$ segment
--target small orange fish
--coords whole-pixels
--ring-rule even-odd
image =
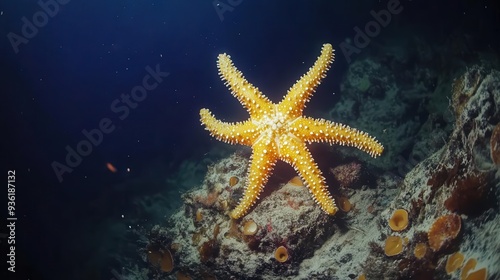
[[[112,164],[108,162],[106,165],[107,169],[113,173],[116,173],[117,171],[116,167]]]

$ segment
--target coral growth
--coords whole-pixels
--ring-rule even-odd
[[[498,209],[500,198],[500,182],[497,171],[490,157],[491,152],[491,136],[495,134],[493,131],[500,118],[500,72],[496,71],[489,72],[472,67],[464,75],[471,81],[463,84],[465,93],[454,101],[452,110],[457,113],[455,126],[444,146],[437,152],[415,166],[405,177],[395,197],[382,215],[390,219],[392,210],[406,204],[412,226],[405,233],[410,239],[409,246],[415,247],[411,255],[405,250],[396,257],[394,266],[373,267],[381,263],[386,254],[372,253],[368,258],[368,264],[365,270],[367,278],[380,279],[407,279],[411,277],[417,279],[447,279],[445,266],[446,258],[445,254],[453,250],[459,250],[465,255],[481,255],[486,264],[485,271],[494,275],[492,279],[498,278],[500,274],[497,263],[500,263],[498,227],[500,216]],[[426,243],[432,249],[425,252],[418,252],[417,248],[424,248]],[[379,244],[383,245],[382,239]]]
[[[343,196],[338,199],[339,208],[344,212],[350,212],[353,207],[353,206],[350,201],[349,201],[347,197],[343,197]]]
[[[400,254],[403,250],[403,238],[402,238],[398,236],[388,236],[385,242],[384,251],[387,256],[394,256]]]
[[[487,274],[487,269],[485,268],[484,267],[474,271],[471,271],[476,268],[477,263],[477,259],[471,258],[466,263],[462,269],[462,271],[460,275],[460,279],[463,280],[486,280],[487,278],[488,272]]]
[[[448,258],[446,264],[445,270],[447,274],[451,274],[455,271],[462,267],[463,262],[464,260],[464,256],[462,253],[458,252],[457,252],[447,257]]]
[[[274,257],[278,262],[283,263],[287,261],[289,257],[288,251],[286,247],[282,246],[280,246],[275,250],[274,255]]]
[[[427,252],[427,248],[428,248],[426,244],[422,242],[415,244],[414,252],[414,256],[418,259],[420,260],[420,259],[424,258]]]
[[[408,213],[406,210],[402,209],[396,209],[393,214],[389,220],[389,224],[390,228],[394,231],[401,231],[407,228],[407,227],[409,223]]]
[[[453,214],[447,214],[449,215],[444,215],[435,220],[428,232],[428,240],[430,248],[434,251],[439,251],[445,248],[457,237],[460,232],[461,226],[461,219],[459,215]]]
[[[289,184],[297,186],[304,186],[304,184],[302,180],[299,176],[294,176],[293,178],[288,181],[288,185]]]
[[[491,183],[493,179],[493,174],[490,172],[480,172],[475,170],[462,176],[457,176],[452,179],[449,185],[452,187],[451,195],[445,200],[444,204],[448,210],[459,213],[468,215],[482,212],[487,208],[488,204],[487,202],[488,198],[487,194],[491,188]]]
[[[229,186],[232,187],[236,185],[239,181],[238,177],[234,176],[232,176],[229,180]]]
[[[486,280],[487,278],[487,269],[485,268],[481,268],[481,269],[471,272],[470,272],[464,280]]]
[[[210,166],[202,185],[183,194],[183,207],[171,217],[165,225],[154,227],[148,237],[150,246],[170,250],[175,266],[168,276],[185,275],[193,279],[255,279],[355,279],[359,275],[371,279],[448,279],[462,273],[462,279],[497,279],[500,275],[500,264],[498,227],[500,220],[498,206],[500,199],[500,181],[491,157],[491,138],[496,139],[495,127],[500,119],[500,72],[469,69],[476,72],[464,74],[472,81],[460,85],[465,94],[456,97],[456,124],[450,135],[443,140],[442,148],[414,166],[407,174],[374,173],[372,178],[377,187],[363,185],[363,180],[353,181],[348,175],[342,184],[348,187],[335,194],[339,202],[348,197],[341,205],[345,212],[332,218],[320,210],[308,196],[308,190],[298,177],[287,182],[294,174],[278,174],[270,186],[261,194],[260,203],[254,206],[243,219],[230,219],[229,212],[237,205],[247,179],[248,158],[237,153]],[[165,274],[158,265],[164,253],[149,255],[145,249],[142,255],[148,265],[149,279],[164,279]],[[381,86],[380,81],[370,80],[365,91],[374,100],[381,97],[374,87]],[[470,259],[460,270],[460,260],[449,254],[459,251]],[[287,249],[275,258],[275,251]],[[230,182],[232,177],[239,178],[239,183]],[[404,148],[404,142],[394,150]],[[480,265],[471,257],[478,257]],[[350,166],[355,170],[360,166]]]
[[[362,168],[361,164],[357,162],[352,162],[347,164],[337,166],[333,168],[330,168],[330,171],[338,182],[340,186],[344,188],[351,187],[360,179]]]
[[[148,260],[154,267],[158,268],[162,271],[167,273],[172,271],[174,267],[174,264],[173,257],[170,251],[166,248],[162,248],[161,246],[157,245],[150,245],[147,250],[147,256]]]
[[[265,273],[269,275],[296,274],[297,270],[294,266],[304,259],[311,256],[310,248],[322,243],[333,233],[332,229],[333,219],[329,219],[311,200],[307,188],[296,186],[294,181],[265,196],[259,204],[242,221],[228,218],[228,210],[221,207],[223,201],[228,201],[228,205],[233,205],[236,198],[233,194],[245,186],[239,183],[230,188],[227,183],[231,177],[243,178],[249,161],[240,155],[236,154],[210,167],[213,172],[209,172],[204,182],[203,188],[193,190],[183,196],[185,204],[184,209],[169,219],[169,227],[153,229],[152,240],[163,240],[167,244],[180,244],[181,249],[174,253],[179,261],[177,267],[195,279],[200,279],[201,271],[209,271],[224,279],[237,275],[241,279],[254,275]],[[212,203],[206,203],[206,197],[212,193],[217,193],[217,199]],[[268,257],[274,255],[278,247],[278,259]],[[202,218],[196,219],[196,213],[203,213]],[[294,258],[289,257],[290,251],[294,251]],[[282,253],[285,247],[288,253]]]
[[[257,234],[258,226],[253,220],[249,219],[250,220],[245,221],[243,227],[243,234],[248,236]]]

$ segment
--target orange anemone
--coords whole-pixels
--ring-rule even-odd
[[[384,250],[386,255],[389,256],[394,256],[400,254],[403,250],[403,240],[401,237],[397,236],[388,236],[386,240]]]
[[[402,209],[396,209],[393,214],[389,220],[389,224],[390,228],[394,231],[401,231],[405,229],[408,225],[409,222],[408,213],[406,210]]]
[[[457,237],[460,231],[461,227],[461,219],[459,215],[453,214],[448,214],[440,217],[435,221],[428,232],[428,240],[430,248],[434,251],[438,251],[443,248],[447,247],[447,245]]]
[[[287,248],[283,246],[280,246],[275,250],[274,255],[275,259],[279,262],[282,263],[287,261],[289,257]]]

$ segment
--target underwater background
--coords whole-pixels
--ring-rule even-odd
[[[252,1],[248,0],[164,1],[131,1],[22,0],[0,2],[1,57],[2,166],[7,186],[2,197],[2,225],[0,243],[4,279],[366,279],[500,279],[500,107],[500,3],[496,1],[370,1]],[[301,183],[292,167],[282,162],[277,165],[260,199],[243,219],[232,221],[228,214],[242,195],[252,148],[229,144],[217,140],[200,124],[200,109],[208,108],[223,122],[247,121],[248,113],[219,78],[216,56],[226,52],[246,78],[274,103],[281,100],[291,85],[311,68],[326,42],[335,48],[335,60],[305,109],[304,115],[350,125],[376,137],[386,150],[376,160],[350,146],[310,144],[312,154],[341,210],[334,217],[324,214],[305,188],[295,189],[289,186]],[[248,221],[252,233],[244,232]]]

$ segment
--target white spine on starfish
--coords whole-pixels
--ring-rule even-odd
[[[309,71],[294,84],[279,104],[274,104],[255,87],[246,80],[241,72],[233,64],[229,55],[223,54],[219,56],[218,62],[219,74],[234,95],[247,110],[250,114],[250,120],[234,123],[227,123],[217,120],[206,108],[200,111],[201,121],[215,138],[233,144],[237,143],[251,146],[253,151],[248,172],[246,188],[238,206],[231,213],[231,218],[238,219],[245,215],[256,202],[274,167],[276,161],[280,159],[293,166],[309,189],[314,199],[326,213],[333,215],[337,210],[335,203],[327,188],[325,180],[307,148],[306,143],[317,142],[325,142],[332,144],[354,146],[374,156],[379,156],[383,150],[383,146],[374,138],[365,133],[344,125],[320,119],[314,119],[301,116],[306,104],[328,70],[334,58],[333,49],[330,44],[325,44],[322,49],[321,54]]]

